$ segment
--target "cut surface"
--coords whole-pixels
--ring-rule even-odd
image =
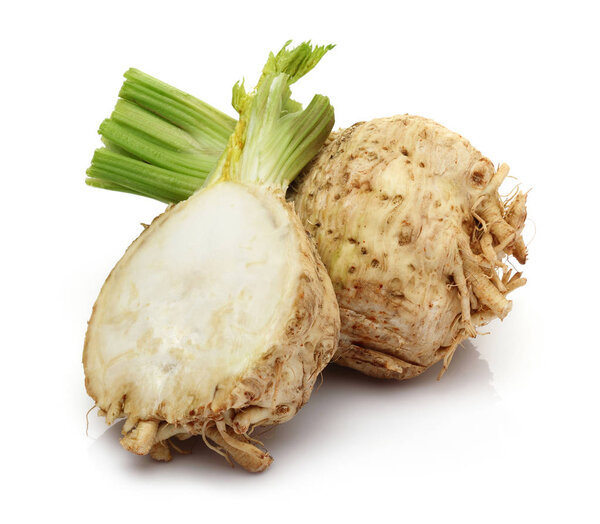
[[[188,408],[204,406],[211,401],[217,387],[240,375],[269,350],[271,341],[280,338],[293,307],[300,271],[297,233],[290,225],[287,212],[276,198],[266,190],[234,183],[221,183],[198,193],[161,215],[132,245],[106,281],[98,300],[89,327],[84,358],[90,392],[104,411],[125,396],[130,410],[138,418],[154,417],[157,410],[167,414],[166,419],[181,417]]]

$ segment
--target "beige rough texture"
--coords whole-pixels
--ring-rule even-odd
[[[334,361],[377,377],[402,379],[414,377],[444,357],[446,368],[460,341],[476,335],[475,328],[497,317],[504,318],[512,306],[505,293],[525,283],[520,274],[511,275],[502,261],[511,253],[523,264],[527,254],[521,235],[526,218],[525,195],[520,193],[507,205],[501,201],[497,190],[508,172],[508,166],[502,165],[497,169],[461,136],[430,120],[415,116],[401,115],[357,124],[334,134],[294,185],[291,195],[303,224],[316,241],[318,250],[332,280],[340,306],[342,333],[338,353]]]
[[[161,403],[149,414],[144,399],[137,401],[125,391],[116,397],[114,391],[107,391],[103,384],[103,369],[89,369],[90,355],[98,350],[93,329],[100,310],[111,307],[111,296],[106,296],[110,281],[121,266],[128,264],[144,241],[166,222],[180,206],[185,206],[189,200],[172,207],[153,221],[132,244],[107,279],[92,312],[85,343],[83,361],[86,377],[86,388],[109,424],[121,417],[126,417],[121,442],[124,448],[138,454],[149,454],[158,460],[167,461],[172,457],[167,444],[172,436],[183,440],[192,435],[200,435],[216,444],[216,450],[231,457],[249,471],[262,471],[273,461],[265,450],[257,448],[248,436],[254,427],[281,423],[291,419],[309,398],[317,377],[336,352],[339,333],[339,312],[332,285],[311,241],[290,204],[286,202],[281,191],[272,191],[255,187],[252,191],[270,193],[264,197],[273,200],[272,205],[282,206],[289,217],[299,247],[301,270],[296,284],[295,299],[286,321],[272,338],[268,351],[240,375],[231,377],[217,386],[210,401],[199,406],[194,400],[194,395],[185,390],[179,391],[177,397]]]

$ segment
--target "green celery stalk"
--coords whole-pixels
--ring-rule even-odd
[[[234,85],[232,102],[241,117],[238,122],[194,97],[137,70],[131,68],[126,74],[119,100],[110,118],[103,122],[99,131],[106,146],[95,152],[86,182],[90,186],[136,194],[171,203],[185,199],[202,186],[220,180],[235,180],[260,183],[285,188],[301,169],[317,152],[333,126],[333,109],[326,97],[317,94],[305,109],[290,97],[290,85],[311,70],[332,46],[311,46],[308,42],[288,50],[288,41],[276,56],[271,53],[255,90],[247,94],[242,83]]]
[[[86,183],[91,186],[136,194],[167,202],[174,202],[185,198],[201,185],[215,166],[236,124],[235,120],[192,96],[187,94],[135,69],[130,69],[125,74],[126,79],[120,92],[120,97],[111,116],[102,123],[99,130],[105,147],[97,150],[87,173]]]
[[[91,186],[131,193],[152,198],[167,203],[175,202],[186,199],[190,195],[201,185],[203,179],[154,166],[106,148],[100,148],[94,154],[91,166],[87,171],[88,177],[85,182]]]
[[[223,151],[229,137],[233,131],[236,121],[232,118],[194,97],[140,71],[132,68],[125,73],[125,81],[119,94],[121,98],[128,100],[156,114],[185,131],[209,149]]]

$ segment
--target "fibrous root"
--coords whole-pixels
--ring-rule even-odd
[[[136,425],[126,422],[123,429],[123,436],[120,442],[125,449],[139,455],[149,455],[154,459],[160,461],[171,461],[171,452],[169,448],[169,443],[176,451],[183,452],[168,439],[175,436],[181,441],[193,435],[185,428],[165,423],[159,428],[158,421],[150,420],[148,421],[139,421]],[[257,442],[246,435],[238,434],[222,420],[206,423],[202,430],[204,439],[209,439],[217,445],[221,453],[232,459],[246,470],[250,472],[260,472],[265,470],[273,461],[272,457],[265,451],[254,445],[251,441]]]

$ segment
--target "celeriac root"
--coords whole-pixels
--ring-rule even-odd
[[[340,357],[332,362],[354,369],[374,378],[397,379],[402,379],[411,378],[418,375],[424,371],[425,367],[403,361],[396,357],[384,353],[380,351],[369,349],[352,344],[344,345],[340,342],[340,347],[343,348],[339,353]]]
[[[527,249],[523,239],[520,234],[524,226],[527,216],[526,203],[527,195],[521,192],[519,192],[511,204],[506,214],[506,222],[514,228],[519,233],[514,243],[511,254],[515,257],[520,264],[525,264],[527,257]]]
[[[505,318],[510,311],[511,307],[511,303],[504,296],[493,283],[491,279],[486,276],[480,266],[474,262],[469,258],[464,258],[463,263],[466,276],[473,288],[474,292],[479,300],[488,307],[501,319]]]
[[[212,440],[219,448],[208,445],[227,458],[227,455],[249,472],[260,472],[265,470],[273,461],[272,457],[252,443],[258,441],[245,435],[235,433],[222,419],[213,423],[207,423],[202,429],[203,438]],[[186,429],[169,424],[165,424],[158,430],[158,421],[141,421],[121,438],[121,445],[127,450],[139,455],[150,455],[154,460],[167,462],[172,458],[169,444],[180,453],[185,454],[189,453],[181,450],[169,440],[172,436],[176,436],[182,440],[192,437],[194,433],[187,433]]]
[[[236,434],[227,427],[223,421],[217,421],[215,426],[210,426],[206,428],[206,437],[210,439],[225,450],[233,459],[236,462],[249,472],[262,472],[272,463],[273,459],[267,452],[261,450],[252,444],[242,435]]]
[[[467,281],[464,273],[462,264],[458,264],[453,274],[454,280],[458,288],[461,299],[462,320],[466,330],[470,330],[471,322],[470,308],[471,308],[470,294],[467,285]]]
[[[126,271],[125,282],[141,274],[129,269],[138,249],[149,249],[148,234],[162,234],[161,226],[179,216],[175,210],[156,219],[127,253],[109,278],[93,312],[84,353],[87,387],[108,423],[125,416],[121,444],[125,449],[139,455],[149,454],[156,460],[167,461],[176,447],[168,439],[202,434],[211,448],[239,463],[249,471],[263,471],[272,460],[268,454],[250,443],[246,436],[253,427],[279,424],[291,419],[308,399],[318,375],[334,355],[339,335],[339,312],[333,288],[324,268],[291,205],[286,203],[283,194],[231,184],[219,184],[213,192],[245,192],[239,207],[255,201],[261,213],[264,209],[273,215],[266,225],[285,224],[277,233],[283,248],[279,273],[287,287],[277,289],[286,299],[272,313],[274,326],[264,340],[268,341],[261,357],[251,352],[251,364],[241,372],[229,373],[228,366],[238,366],[240,362],[226,360],[215,367],[213,358],[209,363],[221,379],[212,387],[205,384],[213,379],[195,358],[200,352],[169,346],[170,337],[158,338],[162,330],[168,334],[173,324],[163,320],[162,314],[156,314],[157,321],[146,327],[147,316],[137,313],[138,297],[144,286],[121,286],[122,271]],[[136,293],[127,297],[135,314],[130,315],[135,328],[109,339],[122,341],[131,333],[133,350],[123,343],[124,356],[109,361],[119,368],[119,373],[109,373],[102,351],[115,345],[103,338],[105,331],[114,328],[109,316],[122,318],[113,305],[119,302],[124,290],[135,289]],[[164,379],[165,386],[155,387],[157,380],[144,381],[143,371],[146,367]],[[207,331],[226,337],[230,334],[216,323],[204,326]],[[223,352],[218,340],[205,343],[216,355]],[[164,365],[157,365],[156,348],[162,348]],[[190,315],[190,331],[197,327],[196,315]],[[269,240],[269,255],[275,260],[273,242]],[[238,343],[236,332],[230,342],[232,351]],[[263,275],[267,283],[274,278],[273,273]],[[191,197],[178,208],[194,204]],[[284,258],[292,255],[289,264],[284,264]],[[164,302],[157,299],[154,303],[160,308]],[[229,299],[225,295],[222,300],[229,307]],[[254,291],[250,280],[248,296]],[[220,321],[221,315],[215,314],[213,318]],[[293,273],[289,278],[287,265]],[[182,307],[178,296],[175,303]]]
[[[413,377],[444,358],[443,372],[462,341],[477,334],[476,329],[496,318],[504,319],[513,305],[506,295],[526,282],[519,274],[514,276],[508,268],[507,256],[512,255],[522,264],[528,255],[521,235],[526,217],[526,195],[516,189],[503,199],[498,190],[510,171],[506,163],[496,167],[461,136],[428,119],[406,114],[356,124],[335,134],[313,161],[294,189],[294,202],[305,227],[314,239],[336,289],[342,323],[342,334],[335,362],[376,377],[402,379]]]
[[[122,437],[120,441],[121,445],[127,450],[139,455],[145,455],[150,452],[155,443],[155,439],[158,428],[158,422],[154,420],[150,421],[141,421],[131,430]]]
[[[173,458],[167,444],[167,441],[162,441],[154,444],[150,450],[149,454],[154,460],[164,462],[168,462]]]
[[[505,249],[515,240],[515,229],[505,221],[498,201],[491,196],[486,195],[481,201],[476,210],[477,214],[483,222],[485,228],[490,231],[500,249]]]
[[[456,351],[460,344],[468,337],[465,335],[458,335],[451,345],[445,352],[442,367],[438,375],[438,380],[442,379],[441,378],[447,370]]]

